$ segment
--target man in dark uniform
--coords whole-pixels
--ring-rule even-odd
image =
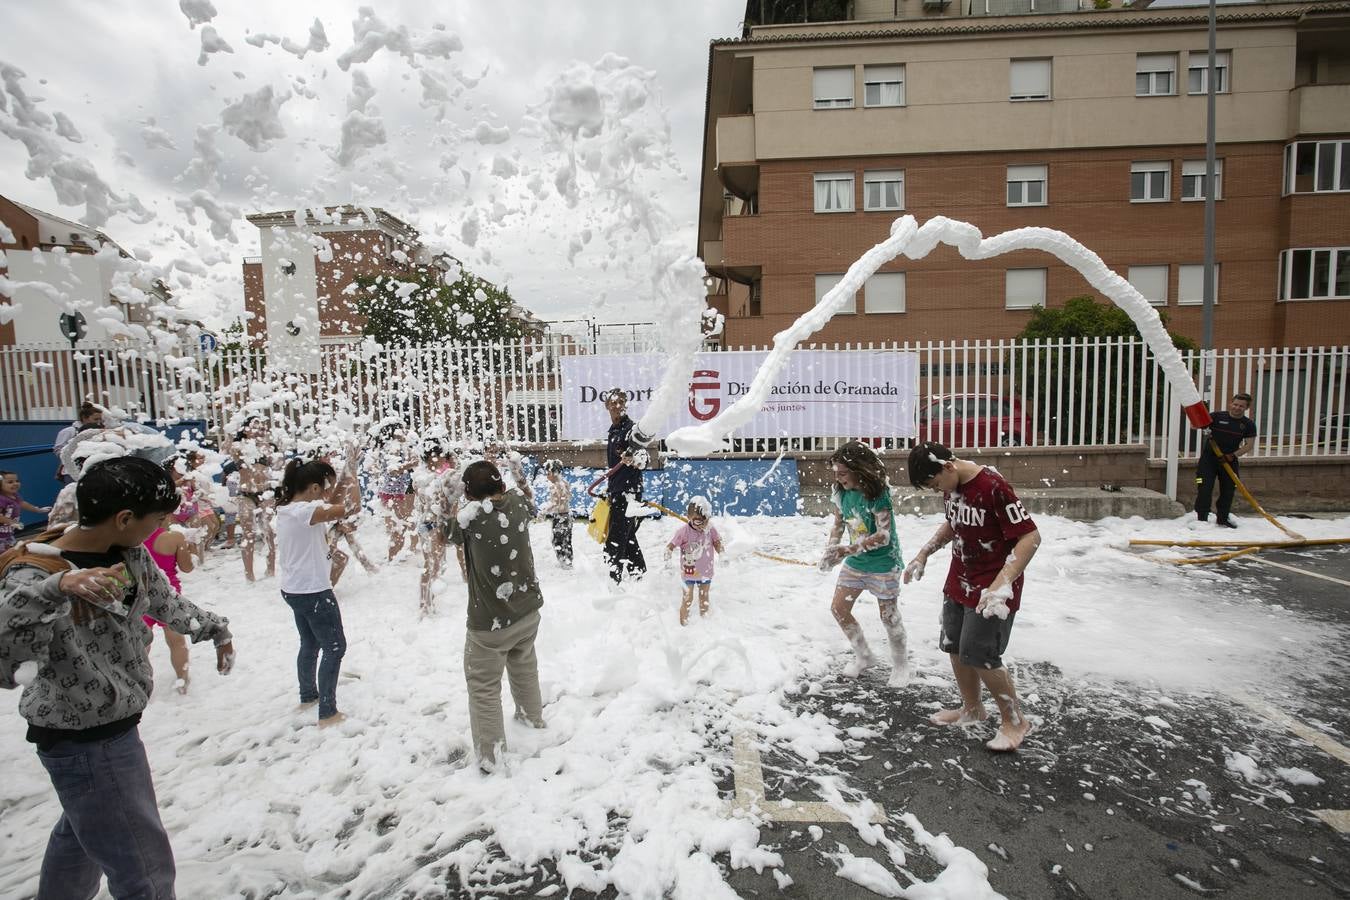
[[[625,574],[645,575],[646,565],[637,537],[637,531],[641,518],[628,516],[629,505],[640,504],[643,491],[642,472],[635,465],[629,449],[630,435],[636,425],[626,413],[627,393],[618,387],[608,391],[604,401],[612,422],[607,439],[607,468],[624,463],[608,478],[607,493],[610,504],[610,515],[607,536],[604,546],[604,555],[610,570],[610,577],[617,583],[621,582]]]
[[[1246,416],[1251,404],[1251,396],[1246,393],[1235,393],[1227,410],[1215,412],[1199,456],[1196,478],[1197,491],[1194,508],[1200,522],[1208,520],[1214,483],[1217,477],[1219,484],[1219,494],[1216,510],[1217,525],[1233,528],[1238,527],[1229,517],[1236,485],[1221,464],[1226,461],[1236,474],[1238,467],[1238,457],[1248,452],[1257,433],[1256,425]],[[1217,455],[1211,442],[1219,447]]]

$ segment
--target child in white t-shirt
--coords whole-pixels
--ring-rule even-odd
[[[292,610],[301,642],[296,664],[302,710],[317,703],[320,726],[335,724],[345,718],[336,708],[336,688],[341,661],[347,647],[340,611],[331,583],[327,523],[340,520],[350,513],[342,504],[328,503],[327,496],[337,481],[334,468],[326,462],[290,460],[277,493],[275,521],[278,572],[282,597]]]

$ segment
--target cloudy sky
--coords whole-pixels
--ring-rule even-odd
[[[95,220],[111,237],[160,268],[185,304],[217,325],[242,308],[239,260],[258,252],[257,230],[241,218],[251,212],[354,201],[382,207],[417,226],[432,245],[453,253],[546,319],[594,315],[604,322],[650,319],[650,249],[657,240],[679,241],[693,253],[708,40],[737,35],[745,0],[674,4],[589,0],[584,4],[383,2],[362,11],[358,0],[269,4],[240,0],[48,0],[41,4],[6,5],[1,41],[0,194],[76,220]]]

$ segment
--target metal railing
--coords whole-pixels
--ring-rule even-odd
[[[525,445],[559,441],[563,399],[561,360],[568,355],[662,353],[656,331],[634,330],[619,334],[593,334],[583,342],[562,334],[510,342],[371,348],[355,343],[319,347],[317,369],[307,373],[274,372],[263,349],[240,348],[204,353],[199,348],[138,346],[124,343],[0,348],[0,420],[70,420],[79,401],[88,399],[129,416],[158,420],[203,419],[220,429],[244,414],[266,415],[302,426],[324,417],[347,417],[370,424],[396,417],[420,432],[440,427],[461,439],[495,438]],[[1143,445],[1151,459],[1165,459],[1172,391],[1151,351],[1137,339],[1091,338],[1068,340],[810,344],[810,349],[908,351],[917,356],[915,427],[919,436],[962,448]],[[1254,396],[1251,414],[1260,431],[1251,456],[1350,455],[1350,347],[1334,347],[1217,350],[1210,408],[1224,408],[1232,394],[1242,390]],[[903,449],[909,440],[842,435],[821,437],[735,439],[732,449],[764,453],[832,450],[850,438],[865,438],[880,448]],[[1201,435],[1187,428],[1181,436],[1182,455],[1195,454]],[[1192,374],[1200,371],[1200,354],[1193,351],[1182,356]]]

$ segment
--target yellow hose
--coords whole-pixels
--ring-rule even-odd
[[[817,568],[816,564],[800,560],[778,556],[757,551],[752,551],[753,555],[772,561],[813,568]],[[688,521],[687,517],[658,503],[651,501],[642,501],[647,505],[657,509],[666,514],[686,522]]]
[[[1254,509],[1268,521],[1295,540],[1304,540],[1303,536],[1293,531],[1268,514],[1245,486],[1222,453],[1212,436],[1209,440],[1209,446],[1218,457],[1224,470],[1233,481],[1237,489]]]

